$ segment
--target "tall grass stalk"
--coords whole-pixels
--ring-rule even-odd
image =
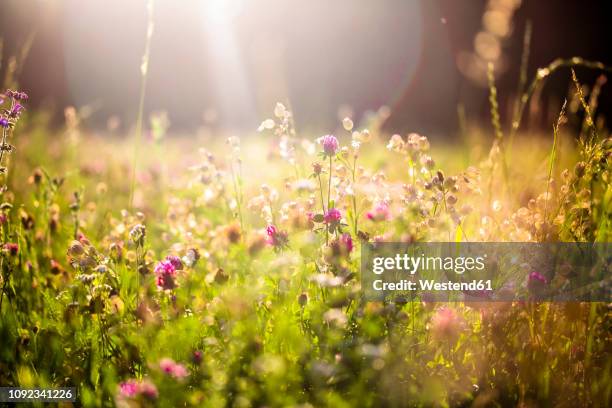
[[[549,198],[551,182],[552,182],[552,175],[557,151],[559,130],[564,121],[567,104],[567,99],[565,99],[559,114],[557,121],[553,126],[553,143],[549,160],[549,169],[546,190],[546,197],[544,211],[544,220],[547,221],[547,214]]]
[[[521,96],[524,92],[527,84],[528,67],[530,52],[530,48],[532,32],[532,25],[530,20],[527,20],[523,40],[523,44],[520,69],[519,74],[519,79],[515,103],[514,106],[512,119],[512,123],[515,123],[518,119],[520,108],[520,102]],[[512,148],[514,137],[514,132],[511,132],[509,140],[509,150],[512,150]]]
[[[25,62],[30,52],[36,33],[32,31],[28,36],[19,50],[18,54],[13,56],[7,57],[7,65],[4,79],[2,84],[2,88],[17,88],[18,86],[17,78],[22,71]],[[3,44],[0,42],[0,69],[2,65]]]
[[[129,200],[129,208],[133,207],[134,194],[138,161],[138,150],[142,142],[143,123],[144,111],[144,104],[146,93],[146,88],[150,56],[151,42],[154,30],[154,0],[149,0],[147,4],[147,28],[145,44],[145,48],[140,68],[141,76],[139,104],[136,125],[132,165],[132,170]]]
[[[487,75],[489,91],[489,98],[491,119],[495,134],[496,139],[500,142],[503,140],[503,132],[502,130],[499,112],[499,107],[497,97],[497,89],[495,85],[494,71],[494,67],[493,63],[489,62],[487,69]]]
[[[487,75],[489,90],[489,98],[491,119],[495,134],[495,141],[499,147],[502,163],[502,169],[504,181],[506,186],[509,187],[508,178],[508,173],[504,143],[504,137],[500,119],[498,99],[497,98],[497,89],[495,85],[494,68],[493,63],[489,62],[487,69]]]
[[[582,88],[578,80],[574,68],[571,69],[572,78],[579,100],[585,112],[585,116],[584,121],[586,123],[586,127],[591,130],[591,137],[582,139],[587,146],[598,138],[597,132],[590,108],[586,101]]]
[[[590,94],[589,99],[588,105],[590,112],[593,117],[593,121],[595,118],[595,113],[597,109],[599,97],[601,90],[603,86],[607,81],[606,75],[600,75],[597,79]],[[580,136],[582,138],[585,133],[588,129],[588,122],[587,117],[585,117],[582,124]]]
[[[232,157],[230,164],[231,173],[232,179],[232,184],[234,192],[237,207],[238,215],[241,231],[241,239],[244,239],[245,229],[243,218],[242,210],[243,204],[243,189],[242,166],[242,160],[238,157]]]
[[[511,128],[510,139],[514,137],[520,127],[526,106],[538,87],[544,83],[545,81],[551,74],[564,67],[571,67],[569,68],[582,67],[612,73],[612,66],[607,66],[602,63],[603,62],[586,60],[580,57],[574,57],[567,59],[557,59],[547,66],[539,69],[526,90],[522,95],[519,101],[517,114],[512,124]]]

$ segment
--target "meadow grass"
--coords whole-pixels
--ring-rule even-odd
[[[227,135],[143,138],[142,101],[136,141],[117,136],[95,137],[79,127],[78,111],[67,111],[67,129],[51,131],[43,111],[9,116],[21,94],[6,93],[8,123],[4,130],[0,234],[2,238],[0,289],[0,384],[25,387],[77,386],[81,406],[468,406],[607,406],[612,397],[611,312],[607,303],[479,302],[435,303],[419,297],[410,302],[364,300],[359,278],[361,245],[366,241],[609,242],[611,233],[610,136],[593,118],[602,81],[588,97],[572,71],[576,91],[545,135],[518,131],[525,107],[538,84],[559,67],[579,65],[602,69],[601,64],[574,59],[560,60],[542,70],[518,100],[510,130],[504,132],[498,110],[493,67],[489,68],[492,127],[462,125],[461,139],[452,143],[428,139],[418,134],[386,135],[378,131],[377,121],[358,129],[346,118],[332,136],[300,135],[293,127],[293,114],[280,103],[256,133],[239,138]],[[144,98],[148,52],[144,53],[141,90]]]
[[[362,301],[359,286],[359,236],[374,240],[455,241],[459,227],[469,241],[609,240],[610,192],[608,181],[609,139],[580,145],[557,125],[551,158],[552,139],[519,134],[508,154],[511,197],[496,161],[500,154],[485,133],[472,128],[470,144],[437,146],[418,135],[388,140],[377,132],[340,135],[338,151],[319,159],[322,148],[310,139],[300,140],[285,129],[236,140],[180,138],[141,142],[133,211],[128,211],[131,192],[129,141],[85,136],[71,141],[65,133],[49,134],[43,120],[32,114],[15,130],[19,151],[12,155],[3,202],[2,302],[0,384],[30,386],[77,386],[82,405],[237,406],[386,406],[529,405],[605,406],[611,395],[610,312],[607,304],[565,303],[438,304],[419,301],[403,304]],[[339,232],[313,220],[309,213],[325,215],[331,206],[340,210],[352,243],[349,249]],[[311,176],[314,162],[321,164],[321,185]],[[455,181],[432,190],[441,177]],[[179,259],[180,269],[169,267],[168,260]],[[193,144],[208,146],[206,151],[194,152]],[[335,178],[329,184],[329,161]],[[240,179],[232,164],[241,166]],[[14,253],[6,243],[19,245]]]

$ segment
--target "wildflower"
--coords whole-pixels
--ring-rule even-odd
[[[44,174],[40,168],[36,168],[33,173],[28,179],[28,182],[31,184],[39,185],[42,181]]]
[[[278,102],[277,102],[274,109],[274,115],[278,118],[283,118],[290,113],[282,103]]]
[[[140,396],[150,400],[153,400],[157,398],[159,394],[155,385],[147,380],[143,380],[129,379],[119,384],[117,398],[119,406],[132,406],[122,400],[129,399],[134,399]]]
[[[361,143],[366,143],[370,141],[371,140],[371,136],[370,131],[366,129],[362,131],[354,131],[352,134],[352,140]]]
[[[181,379],[185,378],[190,375],[186,367],[181,364],[176,363],[178,364],[175,364],[172,376],[177,379]]]
[[[188,370],[181,364],[177,363],[173,360],[169,358],[163,358],[159,364],[160,369],[166,374],[178,380],[180,380],[188,376],[189,374]]]
[[[527,288],[531,294],[536,295],[542,294],[543,291],[548,284],[547,278],[541,274],[537,272],[533,271],[528,275],[527,282]]]
[[[294,183],[292,187],[298,192],[310,192],[314,191],[316,187],[312,182],[311,180],[307,179],[299,179]]]
[[[181,259],[177,256],[172,255],[168,255],[165,260],[173,265],[176,270],[181,270],[183,269],[183,265]]]
[[[298,304],[303,307],[307,304],[308,300],[308,294],[307,292],[303,292],[298,296],[297,301],[298,299]]]
[[[262,132],[265,130],[269,130],[274,128],[275,127],[275,123],[273,119],[267,119],[263,121],[257,129],[258,132]]]
[[[156,399],[158,396],[158,391],[156,387],[153,383],[150,382],[145,380],[146,381],[141,382],[140,387],[140,393],[146,398],[152,400]]]
[[[6,91],[6,95],[10,97],[15,100],[26,100],[28,99],[28,95],[25,92],[13,91],[9,89],[9,90]]]
[[[146,227],[141,224],[137,224],[130,230],[129,235],[130,237],[133,242],[136,243],[141,246],[144,244],[144,240],[146,235]]]
[[[267,234],[268,238],[267,242],[277,250],[281,250],[285,248],[288,244],[288,235],[286,231],[280,231],[273,225],[269,225],[266,229]]]
[[[188,267],[192,267],[196,264],[200,257],[200,255],[198,250],[194,248],[189,248],[191,249],[188,249],[185,256],[181,259],[184,265]]]
[[[337,225],[340,221],[342,217],[341,213],[338,209],[334,208],[330,208],[324,215],[324,222],[329,225]]]
[[[421,157],[421,162],[425,168],[431,171],[432,170],[435,168],[435,161],[429,156],[425,155]]]
[[[329,246],[329,250],[326,256],[326,260],[331,263],[336,263],[344,258],[348,258],[353,249],[353,243],[351,235],[347,233],[344,233],[338,238],[331,242]]]
[[[11,109],[8,113],[9,117],[14,118],[18,118],[22,112],[24,108],[24,106],[19,103],[16,103]]]
[[[126,381],[119,384],[119,392],[122,397],[130,398],[134,397],[139,393],[140,389],[140,382],[133,379],[131,379]]]
[[[5,118],[4,117],[0,117],[0,127],[8,128],[10,126],[10,122]]]
[[[230,243],[236,243],[240,241],[241,237],[241,232],[240,225],[237,223],[232,223],[225,227],[225,234]]]
[[[414,133],[408,134],[407,143],[408,147],[413,151],[428,151],[430,146],[427,137]]]
[[[161,360],[159,364],[160,368],[163,372],[167,374],[171,374],[173,372],[174,366],[174,361],[168,358],[165,358]]]
[[[449,307],[443,307],[438,309],[431,319],[429,328],[434,336],[439,339],[455,340],[458,335],[461,328],[461,319],[455,310]]]
[[[50,270],[52,274],[56,275],[61,273],[65,270],[64,269],[57,261],[52,259],[51,261],[50,259]]]
[[[401,136],[398,134],[393,134],[386,147],[390,150],[398,152],[400,152],[404,149],[405,143]]]
[[[339,143],[336,137],[332,135],[326,135],[320,138],[320,142],[323,148],[323,151],[326,156],[332,157],[338,152],[339,148]]]
[[[156,283],[159,288],[166,290],[170,290],[175,288],[176,284],[175,279],[177,275],[177,269],[174,264],[170,261],[166,259],[166,260],[161,261],[155,266],[154,271],[156,278]]]
[[[164,275],[162,274],[170,275],[174,275],[176,271],[176,268],[173,263],[167,260],[163,260],[163,261],[158,262],[154,270],[155,273],[159,275]]]
[[[350,234],[349,233],[346,233],[342,234],[339,240],[343,247],[347,253],[351,253],[354,247],[352,238]]]
[[[547,284],[547,280],[543,275],[539,273],[534,271],[529,274],[528,279],[529,282],[537,282],[545,284]]]
[[[192,360],[194,364],[198,365],[202,362],[203,358],[203,352],[199,350],[197,350],[193,352],[192,356]]]
[[[84,248],[81,242],[77,240],[73,240],[68,250],[68,254],[72,256],[79,256],[83,254],[84,252]]]
[[[5,243],[3,246],[3,250],[13,256],[17,255],[19,249],[19,245],[16,243]]]
[[[322,166],[320,163],[316,162],[312,164],[313,171],[314,175],[318,176],[319,175],[322,173]]]
[[[385,221],[390,218],[390,212],[389,207],[387,203],[383,201],[381,201],[370,211],[365,216],[370,220],[376,222]]]
[[[345,282],[343,277],[337,276],[330,273],[319,273],[310,278],[311,280],[316,283],[320,286],[326,288],[332,288],[341,286]]]
[[[586,163],[581,161],[576,164],[574,171],[576,177],[580,178],[585,174],[586,164]]]
[[[323,316],[324,321],[337,327],[340,328],[344,327],[348,323],[348,319],[345,313],[341,309],[337,308],[333,308],[325,312]]]

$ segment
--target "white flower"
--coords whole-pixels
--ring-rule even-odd
[[[259,132],[261,132],[265,130],[269,130],[274,128],[275,127],[275,123],[273,119],[265,119],[260,125],[257,130]]]

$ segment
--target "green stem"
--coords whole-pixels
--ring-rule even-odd
[[[147,5],[148,23],[144,54],[143,55],[141,66],[141,74],[140,91],[138,111],[136,126],[136,132],[133,153],[132,171],[129,201],[129,208],[133,208],[134,190],[135,190],[137,166],[138,152],[142,140],[142,136],[144,109],[144,104],[146,93],[146,88],[148,73],[148,68],[151,45],[151,41],[153,33],[154,22],[153,17],[153,0],[149,0]]]
[[[332,175],[333,169],[332,160],[333,160],[332,156],[330,156],[329,161],[329,172],[328,189],[327,206],[328,212],[330,208],[331,196],[331,189]]]
[[[3,127],[2,144],[1,142],[0,149],[0,168],[2,168],[2,165],[4,157],[5,150],[4,149],[7,140],[8,134],[7,128]],[[8,164],[4,171],[5,177],[8,178]],[[12,111],[14,107],[14,101],[11,97],[12,101],[11,102],[11,108],[8,110]]]
[[[330,208],[331,198],[331,186],[333,167],[333,158],[330,154],[329,161],[329,173],[328,188],[327,207],[327,211],[329,211],[331,207]],[[327,225],[326,227],[326,244],[328,244],[329,240],[329,229]]]
[[[354,231],[354,235],[357,236],[358,230],[358,221],[357,208],[355,188],[355,183],[356,177],[355,179],[357,157],[355,154],[354,158],[352,172],[353,193],[352,198],[353,209]]]
[[[317,175],[318,178],[320,190],[320,196],[321,200],[322,212],[324,214],[326,209],[324,201],[322,182],[320,174]]]

